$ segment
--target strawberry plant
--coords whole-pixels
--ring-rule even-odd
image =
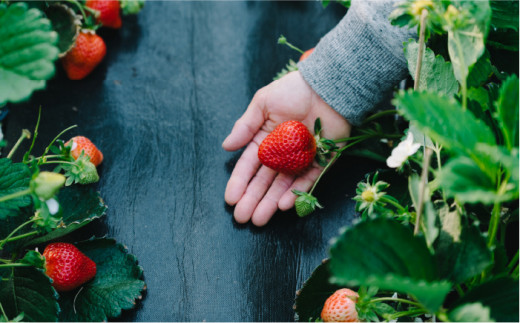
[[[31,134],[25,130],[6,158],[0,158],[0,293],[0,316],[2,321],[102,321],[119,316],[122,310],[133,308],[146,286],[142,278],[142,269],[133,255],[129,254],[124,246],[108,238],[98,238],[72,243],[59,242],[66,237],[70,241],[69,234],[103,216],[107,208],[99,194],[88,186],[70,185],[74,182],[90,182],[93,175],[99,179],[94,163],[99,164],[103,158],[101,153],[86,137],[74,137],[66,145],[59,139],[65,132],[60,133],[45,150],[43,156],[37,157],[31,155],[38,130],[36,126],[31,147],[20,162],[10,160],[22,140],[29,138]],[[53,170],[43,170],[53,165],[59,165]],[[59,172],[65,170],[64,175]]]
[[[44,89],[47,81],[54,76],[56,69],[56,61],[61,58],[68,75],[72,79],[79,79],[88,75],[103,58],[99,51],[95,53],[90,53],[91,47],[87,47],[83,38],[93,38],[93,36],[84,36],[87,29],[91,33],[101,25],[111,28],[120,28],[122,24],[120,13],[124,15],[137,14],[143,6],[145,0],[93,1],[64,0],[59,1],[1,2],[0,7],[0,32],[2,36],[0,40],[0,84],[11,84],[0,88],[0,107],[9,102],[16,103],[27,99],[34,91]],[[96,49],[100,47],[99,43],[104,41],[97,35],[96,42]],[[73,66],[82,66],[81,71],[76,67],[74,72],[70,72]],[[84,56],[77,55],[79,50]],[[73,59],[69,55],[72,50]],[[79,46],[81,50],[75,48]]]
[[[347,288],[357,291],[356,313],[361,321],[395,320],[404,321],[518,321],[518,239],[519,155],[518,144],[519,104],[518,68],[511,68],[518,59],[518,1],[403,1],[391,15],[392,23],[405,28],[418,28],[419,39],[405,42],[404,50],[414,88],[398,90],[392,101],[395,108],[375,113],[345,141],[348,145],[333,149],[335,160],[344,151],[386,162],[388,168],[370,174],[358,186],[355,199],[360,218],[332,241],[329,252],[330,258],[319,266],[297,294],[295,309],[297,319],[303,321],[327,319],[321,315],[326,299],[337,290]]]

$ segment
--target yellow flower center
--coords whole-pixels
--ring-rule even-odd
[[[362,199],[367,202],[370,203],[375,201],[375,196],[374,192],[370,190],[365,190],[367,191],[363,191],[361,195]]]
[[[412,13],[416,16],[420,16],[422,12],[423,9],[428,9],[433,7],[433,2],[429,0],[416,0],[412,5],[411,9]]]

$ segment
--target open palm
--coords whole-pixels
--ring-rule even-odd
[[[331,139],[346,138],[350,133],[351,126],[346,120],[322,100],[304,80],[299,72],[293,72],[280,79],[271,83],[256,93],[246,111],[236,122],[230,134],[223,143],[223,149],[233,151],[247,146],[236,165],[227,184],[225,195],[226,202],[231,205],[236,205],[234,213],[235,220],[240,223],[245,223],[250,220],[257,226],[265,225],[278,209],[287,210],[293,207],[296,197],[290,190],[308,191],[323,169],[314,161],[311,167],[300,176],[281,174],[261,164],[258,158],[258,148],[263,139],[280,123],[290,120],[302,121],[309,129],[313,129],[314,121],[319,117],[323,126],[322,136]]]

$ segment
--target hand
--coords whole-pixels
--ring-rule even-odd
[[[289,74],[257,91],[246,111],[236,122],[230,134],[225,140],[222,145],[225,150],[232,151],[237,150],[244,146],[248,145],[236,165],[227,184],[225,195],[226,202],[230,205],[236,205],[234,212],[235,220],[239,223],[245,223],[251,220],[256,226],[262,226],[266,224],[278,209],[287,210],[293,207],[296,197],[290,190],[309,191],[323,169],[315,160],[307,171],[298,177],[279,173],[261,164],[258,158],[258,147],[263,140],[276,126],[285,121],[292,120],[302,121],[312,132],[316,118],[320,117],[322,125],[322,137],[330,139],[338,139],[348,137],[350,133],[351,127],[349,123],[318,96],[316,92],[305,82],[299,71]]]

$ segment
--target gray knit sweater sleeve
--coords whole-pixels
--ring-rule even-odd
[[[359,125],[367,113],[374,109],[377,104],[390,94],[392,90],[407,74],[407,66],[403,52],[403,42],[416,36],[416,31],[405,28],[401,28],[391,25],[388,17],[393,9],[395,1],[387,0],[353,0],[351,7],[337,26],[322,38],[311,55],[305,60],[297,64],[304,78],[323,100],[347,119],[352,125]]]

